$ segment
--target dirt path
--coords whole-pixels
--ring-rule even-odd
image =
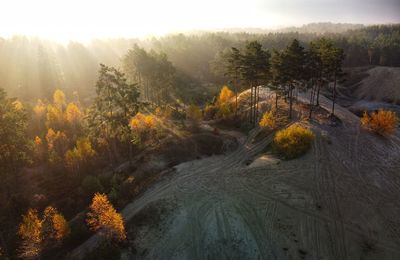
[[[154,259],[400,259],[400,201],[400,145],[398,137],[388,140],[378,138],[360,129],[358,118],[344,108],[336,106],[336,113],[343,123],[335,128],[314,123],[310,125],[317,136],[311,152],[297,159],[259,167],[249,167],[245,164],[262,151],[274,136],[268,136],[257,143],[253,143],[257,130],[251,132],[247,139],[243,139],[238,149],[231,153],[188,162],[177,166],[174,173],[167,174],[149,190],[126,207],[122,213],[127,222],[150,207],[160,208],[172,205],[157,225],[133,226],[131,232],[135,236],[133,242],[136,252],[124,252],[125,258]],[[94,248],[100,237],[94,236],[73,251],[73,256],[82,256],[85,251]],[[330,109],[330,101],[322,97],[320,103]]]

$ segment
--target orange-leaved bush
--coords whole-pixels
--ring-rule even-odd
[[[377,111],[379,112],[374,112],[370,115],[366,112],[364,112],[363,116],[361,119],[361,123],[363,127],[375,133],[382,135],[390,134],[394,133],[397,124],[399,120],[395,112],[382,110]]]
[[[285,158],[290,159],[297,157],[306,152],[310,148],[312,143],[314,139],[314,134],[308,129],[298,125],[293,125],[277,132],[274,138],[274,145],[277,151],[282,154]]]

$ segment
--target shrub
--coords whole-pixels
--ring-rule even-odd
[[[379,110],[378,112],[374,112],[370,114],[369,116],[367,112],[364,112],[363,116],[361,119],[361,123],[363,127],[371,131],[372,132],[382,135],[390,134],[394,133],[396,126],[398,122],[398,117],[397,117],[395,112],[389,111]]]
[[[309,149],[314,138],[314,134],[308,129],[297,125],[293,125],[276,133],[274,140],[274,145],[277,151],[283,155],[288,159],[291,159],[299,156],[304,153]]]
[[[272,129],[276,127],[276,118],[272,110],[271,111],[264,113],[264,114],[260,122],[259,121],[259,126],[263,128]]]
[[[218,111],[218,107],[214,105],[210,104],[206,106],[204,110],[204,119],[206,120],[210,120],[214,119]]]
[[[217,114],[217,117],[222,118],[227,118],[231,117],[234,113],[234,108],[232,103],[221,103],[223,104],[219,104],[219,110]]]

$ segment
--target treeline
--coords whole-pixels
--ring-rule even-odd
[[[98,40],[86,45],[75,43],[63,45],[37,39],[24,37],[16,37],[8,39],[0,39],[0,85],[11,95],[29,101],[33,98],[51,98],[52,92],[57,88],[62,88],[67,94],[78,91],[84,100],[93,95],[93,86],[96,81],[96,72],[99,63],[120,67],[126,67],[121,62],[130,48],[135,44],[144,49],[150,57],[157,59],[164,59],[160,56],[156,57],[152,54],[164,55],[174,68],[177,79],[173,84],[177,95],[186,100],[190,100],[192,94],[201,95],[201,102],[205,99],[204,92],[209,92],[224,80],[216,76],[210,67],[210,62],[221,52],[232,47],[241,48],[245,46],[248,41],[258,41],[265,49],[274,50],[283,50],[295,37],[303,46],[308,47],[308,43],[322,37],[329,38],[335,46],[344,50],[344,57],[343,66],[363,66],[368,65],[391,66],[400,66],[400,25],[378,25],[360,28],[340,33],[327,33],[323,34],[296,32],[285,32],[261,34],[241,33],[206,33],[187,35],[179,34],[143,40],[133,39]]]
[[[334,114],[336,90],[336,86],[337,80],[342,73],[342,66],[344,57],[343,50],[334,46],[331,40],[323,38],[308,43],[308,48],[303,47],[297,39],[293,39],[292,42],[281,51],[275,50],[271,53],[271,51],[263,48],[259,42],[255,41],[250,42],[240,49],[233,47],[220,54],[214,64],[214,68],[216,72],[224,77],[229,84],[234,87],[236,97],[235,106],[235,114],[237,114],[238,106],[238,91],[244,89],[250,89],[250,97],[248,117],[250,122],[254,125],[259,121],[259,89],[260,85],[269,86],[276,94],[275,109],[277,109],[278,103],[278,96],[284,96],[289,102],[289,112],[288,116],[291,120],[294,96],[294,92],[298,92],[298,90],[310,90],[310,108],[309,117],[311,118],[314,105],[318,106],[320,92],[323,86],[327,86],[328,83],[333,82],[332,96],[333,100],[331,113]]]

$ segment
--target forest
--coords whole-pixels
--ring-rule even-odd
[[[161,171],[187,161],[199,159],[214,153],[210,147],[221,141],[203,129],[206,122],[214,122],[213,135],[224,136],[223,130],[230,129],[250,135],[252,129],[259,127],[265,130],[257,138],[265,138],[266,133],[277,130],[274,151],[284,160],[300,157],[310,149],[315,136],[311,131],[300,124],[290,124],[299,118],[329,120],[329,125],[339,125],[341,120],[335,113],[337,86],[346,80],[345,68],[376,66],[400,67],[400,25],[375,25],[351,29],[341,32],[270,32],[266,34],[254,33],[207,32],[194,34],[179,34],[147,39],[130,39],[96,40],[86,44],[75,42],[64,44],[21,36],[0,40],[0,259],[61,259],[97,232],[107,243],[86,259],[113,259],[120,248],[129,248],[132,238],[120,212],[133,200],[143,194],[160,176]],[[381,136],[394,134],[398,119],[395,113],[383,111],[362,116],[361,123],[364,128]],[[142,154],[163,152],[163,156],[171,156],[164,150],[175,149],[184,155],[167,161],[168,167],[133,176],[133,172],[149,158]],[[191,154],[183,148],[186,144],[196,146],[200,154]],[[268,87],[272,102],[264,105],[264,87]],[[329,99],[329,109],[321,108],[325,101],[324,93]],[[302,97],[306,100],[302,106],[299,101]],[[202,151],[201,144],[208,147]]]

